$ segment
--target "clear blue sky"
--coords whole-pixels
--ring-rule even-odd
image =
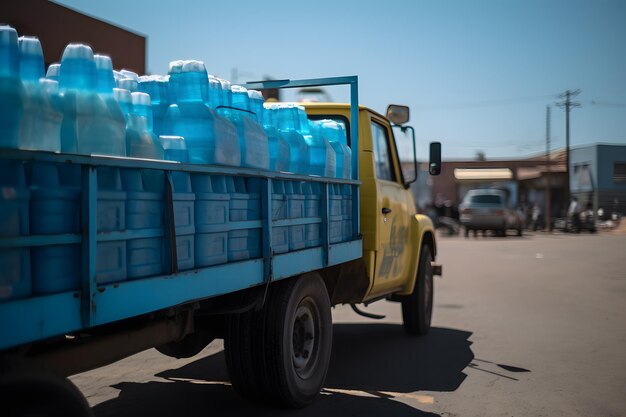
[[[199,59],[204,61],[209,72],[231,80],[236,67],[240,82],[270,76],[274,78],[312,78],[342,75],[359,75],[361,103],[383,113],[389,102],[411,106],[411,121],[418,135],[420,158],[424,158],[425,142],[441,140],[445,159],[473,158],[478,150],[485,151],[487,158],[520,157],[545,151],[545,107],[558,101],[557,95],[567,89],[582,89],[577,99],[583,107],[572,111],[571,142],[573,146],[598,142],[626,144],[626,0],[511,0],[455,1],[389,0],[382,2],[327,0],[307,1],[205,1],[115,0],[99,1],[61,0],[64,5],[148,36],[147,67],[150,73],[166,74],[169,61],[176,59]],[[565,118],[562,109],[552,107],[552,148],[564,147],[565,142]],[[331,90],[333,98],[344,101],[347,92]]]

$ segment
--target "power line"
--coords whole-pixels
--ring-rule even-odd
[[[604,107],[626,108],[626,103],[613,103],[600,101],[594,100],[589,101],[592,105]]]
[[[472,108],[489,107],[516,104],[539,101],[553,98],[556,94],[549,94],[551,95],[532,96],[512,98],[508,99],[479,101],[473,102],[451,103],[427,104],[420,104],[412,106],[412,107],[424,110],[440,110],[457,109]]]

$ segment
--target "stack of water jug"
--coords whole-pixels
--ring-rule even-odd
[[[344,125],[332,120],[309,121],[303,107],[291,104],[265,104],[261,93],[238,86],[208,74],[202,61],[171,61],[168,76],[140,76],[128,70],[114,71],[110,56],[94,54],[89,45],[69,44],[64,50],[60,64],[51,64],[45,74],[42,47],[37,37],[19,37],[13,28],[0,25],[0,150],[11,148],[85,155],[99,155],[242,167],[324,177],[351,178],[351,154]],[[52,245],[0,248],[0,300],[79,290],[84,266],[80,242],[81,208],[82,166],[57,162],[32,162],[0,158],[0,239],[34,235],[63,235],[65,239],[51,239]],[[262,256],[260,178],[173,171],[171,177],[177,268],[181,271]],[[111,166],[97,167],[97,245],[96,282],[103,284],[164,274],[167,269],[165,262],[164,215],[165,171]],[[274,220],[320,217],[322,185],[314,181],[274,180],[272,194],[272,216]],[[352,199],[350,186],[332,183],[329,187],[330,243],[352,239]],[[276,254],[321,245],[321,223],[277,227],[273,228],[273,248]]]

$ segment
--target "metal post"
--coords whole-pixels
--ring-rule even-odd
[[[546,227],[548,231],[552,232],[551,215],[551,195],[550,172],[550,148],[551,134],[550,130],[551,120],[551,110],[550,106],[547,106],[546,111],[546,200],[545,211]]]

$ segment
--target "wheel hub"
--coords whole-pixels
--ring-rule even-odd
[[[316,337],[319,325],[319,314],[313,300],[306,299],[301,302],[296,311],[292,335],[292,358],[294,367],[297,374],[302,378],[306,378],[313,368],[317,359],[317,345],[318,339]]]

